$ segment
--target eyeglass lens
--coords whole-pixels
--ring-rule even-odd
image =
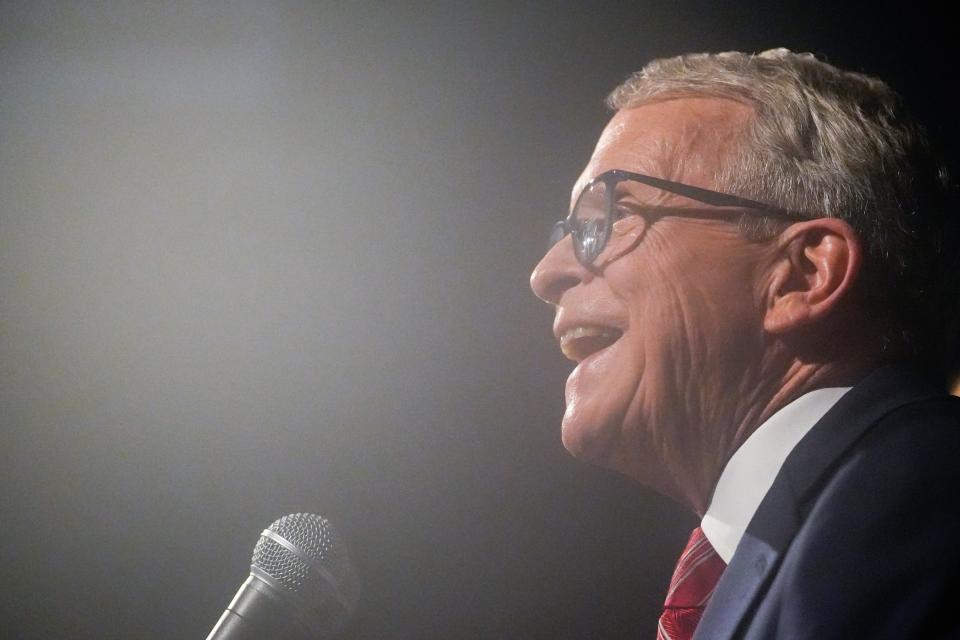
[[[597,181],[586,187],[577,202],[568,224],[574,240],[574,246],[578,259],[587,264],[592,263],[599,255],[606,244],[610,232],[609,207],[609,190],[606,183],[602,181]]]

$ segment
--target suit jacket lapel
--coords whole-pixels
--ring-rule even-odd
[[[729,640],[748,622],[783,555],[803,521],[803,514],[816,497],[818,485],[840,461],[846,451],[875,423],[886,414],[905,404],[944,395],[942,390],[915,372],[894,366],[885,366],[871,373],[839,400],[795,447],[786,460],[771,488],[758,508],[721,579],[698,627],[695,639]]]
[[[779,563],[780,552],[761,539],[746,532],[733,558],[724,573],[697,628],[694,639],[713,640],[728,639],[732,637],[757,598],[762,587],[766,584],[774,569]]]
[[[694,639],[715,640],[726,640],[733,637],[742,621],[748,618],[763,589],[774,574],[789,540],[799,527],[801,519],[789,483],[781,482],[779,476],[765,497],[724,572],[697,628]],[[777,514],[775,518],[760,516],[761,512]],[[753,527],[758,520],[762,520],[764,527]]]

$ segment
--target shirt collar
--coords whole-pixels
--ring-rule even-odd
[[[750,521],[775,479],[790,452],[807,433],[851,387],[835,387],[815,390],[807,393],[781,408],[755,430],[731,457],[720,476],[707,511],[701,522],[703,533],[725,563],[729,563]]]

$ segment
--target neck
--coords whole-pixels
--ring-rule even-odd
[[[716,484],[729,459],[750,435],[775,413],[796,399],[811,391],[822,388],[854,385],[871,367],[865,363],[813,363],[793,360],[776,367],[775,372],[772,366],[760,367],[756,375],[746,375],[735,393],[727,394],[727,408],[714,414],[719,418],[723,414],[722,421],[713,421],[702,431],[713,436],[705,441],[706,447],[699,452],[698,460],[687,460],[687,470],[678,476],[686,480],[679,483],[680,495],[676,495],[700,517],[706,512]],[[717,428],[724,423],[728,428]]]

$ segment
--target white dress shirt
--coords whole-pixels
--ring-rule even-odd
[[[700,523],[706,537],[725,563],[729,563],[749,523],[791,451],[819,420],[852,387],[835,387],[811,391],[781,408],[752,433],[730,458],[719,479],[706,513]]]

